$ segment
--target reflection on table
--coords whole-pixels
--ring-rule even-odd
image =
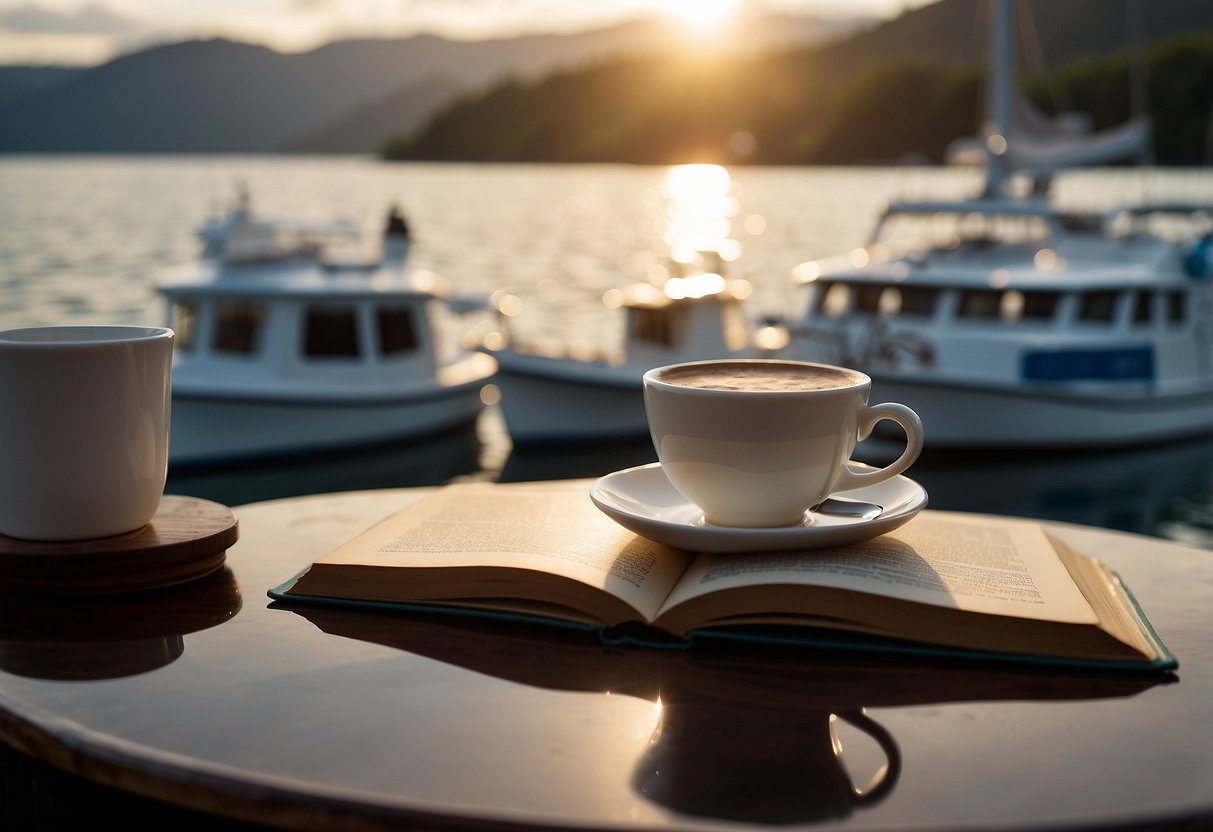
[[[694,816],[768,824],[800,823],[845,817],[885,798],[895,788],[904,763],[894,735],[867,714],[865,709],[935,705],[947,702],[1076,701],[1133,696],[1156,685],[1176,682],[1174,675],[1133,675],[1011,669],[995,665],[967,666],[963,663],[857,659],[750,646],[733,649],[639,649],[601,644],[591,637],[526,624],[465,619],[455,614],[401,613],[274,603],[271,607],[302,616],[325,633],[375,643],[535,688],[633,696],[655,703],[659,715],[648,744],[632,772],[633,789],[646,799]],[[846,723],[878,749],[874,766],[851,767],[840,733]]]
[[[47,601],[44,609],[8,607],[0,638],[18,646],[0,666],[0,739],[28,756],[100,784],[217,817],[302,829],[635,828],[710,832],[792,824],[819,830],[912,828],[964,830],[995,823],[1015,829],[1213,826],[1213,722],[1213,643],[1207,635],[1213,588],[1212,553],[1144,537],[1055,524],[1049,530],[1080,551],[1095,552],[1124,577],[1181,663],[1177,674],[1137,676],[940,661],[897,661],[791,649],[649,649],[607,645],[588,634],[446,616],[272,606],[264,593],[337,545],[421,496],[415,489],[378,489],[237,506],[241,538],[228,552],[226,573],[136,599],[111,599],[89,619],[81,602]],[[155,640],[166,660],[135,649],[125,662],[104,654],[124,643]],[[93,654],[80,643],[106,645]]]
[[[158,590],[94,597],[50,598],[43,596],[4,595],[0,608],[0,670],[22,676],[50,680],[93,680],[117,678],[149,672],[170,664],[183,654],[185,635],[225,623],[239,612],[243,600],[231,569],[226,568],[189,583]]]

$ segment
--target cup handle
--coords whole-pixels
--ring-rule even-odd
[[[830,716],[843,719],[875,740],[885,754],[886,762],[873,776],[866,786],[859,788],[852,781],[851,788],[851,798],[854,803],[863,804],[879,802],[894,788],[900,776],[901,770],[901,759],[899,747],[889,732],[882,726],[867,716],[863,708],[844,710]],[[842,755],[842,749],[831,724],[831,741],[835,756],[840,766],[846,771]]]
[[[904,429],[907,439],[906,447],[898,458],[888,466],[874,471],[862,472],[845,465],[840,471],[838,480],[833,487],[833,491],[843,491],[867,487],[887,480],[903,472],[918,458],[923,446],[923,431],[921,421],[917,414],[907,406],[896,403],[882,403],[864,407],[859,414],[858,437],[860,441],[867,438],[879,421],[886,419],[896,422]]]

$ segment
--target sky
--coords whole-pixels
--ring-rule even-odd
[[[645,13],[666,13],[690,27],[719,25],[746,3],[784,12],[825,16],[892,16],[929,0],[0,0],[0,64],[96,65],[121,54],[156,44],[199,38],[222,37],[267,45],[280,51],[303,51],[333,40],[354,37],[391,37],[430,33],[457,39],[476,39],[536,33],[577,31],[620,22]]]

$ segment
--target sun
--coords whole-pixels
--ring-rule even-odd
[[[697,28],[710,28],[723,22],[730,14],[737,4],[737,0],[658,0],[658,4],[664,11]]]

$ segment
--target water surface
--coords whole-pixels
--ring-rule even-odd
[[[523,335],[597,350],[618,340],[621,321],[601,300],[606,291],[643,278],[666,261],[671,220],[666,168],[616,165],[555,166],[523,165],[389,164],[365,157],[15,156],[0,158],[0,328],[65,323],[164,323],[164,313],[153,286],[162,270],[196,257],[198,224],[229,206],[241,184],[249,189],[255,209],[265,214],[318,219],[342,217],[374,231],[393,202],[402,205],[416,236],[411,261],[440,275],[458,292],[509,291],[523,302],[516,324]],[[1128,451],[1057,454],[951,454],[921,459],[910,473],[929,490],[931,508],[1004,513],[1064,520],[1213,545],[1213,439]],[[790,271],[802,261],[846,251],[864,242],[882,205],[891,198],[962,197],[977,187],[976,172],[934,168],[738,168],[730,168],[728,234],[740,252],[727,273],[752,283],[751,316],[787,313],[801,302]],[[435,484],[466,478],[513,480],[595,476],[655,458],[650,444],[526,451],[512,449],[495,410],[490,409],[476,427],[420,443],[319,459],[172,476],[169,489],[235,504],[310,492]],[[1070,174],[1058,180],[1058,199],[1069,207],[1100,210],[1118,202],[1165,198],[1199,200],[1213,192],[1213,171],[1120,169]]]

